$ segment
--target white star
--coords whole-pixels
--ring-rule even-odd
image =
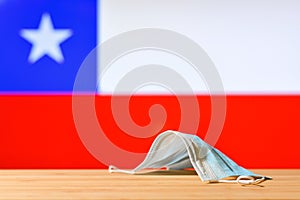
[[[53,26],[50,15],[46,13],[41,18],[40,24],[38,29],[25,29],[21,30],[20,35],[27,40],[33,44],[28,60],[32,63],[34,63],[42,57],[47,55],[59,63],[63,63],[64,59],[60,46],[60,44],[70,37],[72,35],[72,31],[69,29],[54,29]]]

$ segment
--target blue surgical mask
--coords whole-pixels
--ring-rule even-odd
[[[109,172],[120,172],[132,174],[136,174],[143,169],[156,169],[165,167],[169,170],[177,170],[189,168],[194,168],[200,178],[204,182],[238,183],[243,185],[252,184],[257,184],[272,178],[255,174],[248,170],[238,165],[220,151],[206,143],[196,135],[186,134],[175,131],[166,131],[157,136],[150,149],[144,161],[135,168],[131,170],[123,170],[113,166],[109,166]]]

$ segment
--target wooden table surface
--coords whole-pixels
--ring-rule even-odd
[[[259,186],[241,186],[237,184],[208,184],[202,183],[198,177],[193,171],[189,172],[165,172],[151,173],[147,175],[131,175],[116,173],[109,174],[107,170],[0,170],[0,199],[61,199],[152,199],[229,199],[300,199],[300,170],[253,170],[253,172],[273,177],[273,180],[264,182]]]

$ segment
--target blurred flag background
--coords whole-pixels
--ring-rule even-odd
[[[300,1],[276,1],[266,0],[262,1],[172,0],[153,1],[145,0],[91,0],[39,1],[1,0],[0,5],[0,39],[1,43],[0,70],[0,168],[107,168],[104,164],[95,159],[87,150],[80,140],[74,122],[72,112],[72,93],[74,81],[78,70],[86,57],[96,46],[114,36],[130,30],[148,27],[172,30],[187,36],[199,44],[213,61],[221,77],[227,97],[226,119],[222,133],[216,145],[221,150],[244,167],[253,168],[300,168],[300,163],[298,158],[299,150],[298,145],[300,129],[300,78]],[[118,146],[132,152],[146,152],[155,136],[146,139],[131,137],[117,126],[111,111],[111,96],[121,77],[135,67],[147,64],[164,64],[181,74],[189,83],[197,95],[201,112],[201,118],[197,135],[204,137],[210,122],[211,106],[209,95],[201,78],[195,75],[188,65],[177,58],[161,52],[148,51],[141,53],[137,52],[120,59],[114,63],[101,81],[96,102],[97,117],[108,138]],[[145,125],[149,122],[148,109],[152,104],[162,104],[169,115],[161,131],[169,129],[178,129],[180,122],[180,106],[176,97],[165,90],[155,85],[140,88],[130,102],[130,113],[137,124]],[[95,85],[101,68],[96,65],[91,67],[89,84]]]

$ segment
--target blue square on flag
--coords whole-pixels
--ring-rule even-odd
[[[30,0],[25,1],[17,0],[5,0],[0,2],[0,24],[1,28],[0,35],[1,44],[0,65],[0,92],[31,92],[35,93],[52,92],[71,92],[77,72],[85,58],[89,53],[97,44],[97,0],[68,0],[60,1],[46,0],[42,1]],[[91,67],[89,84],[95,85],[96,81],[96,65]]]

